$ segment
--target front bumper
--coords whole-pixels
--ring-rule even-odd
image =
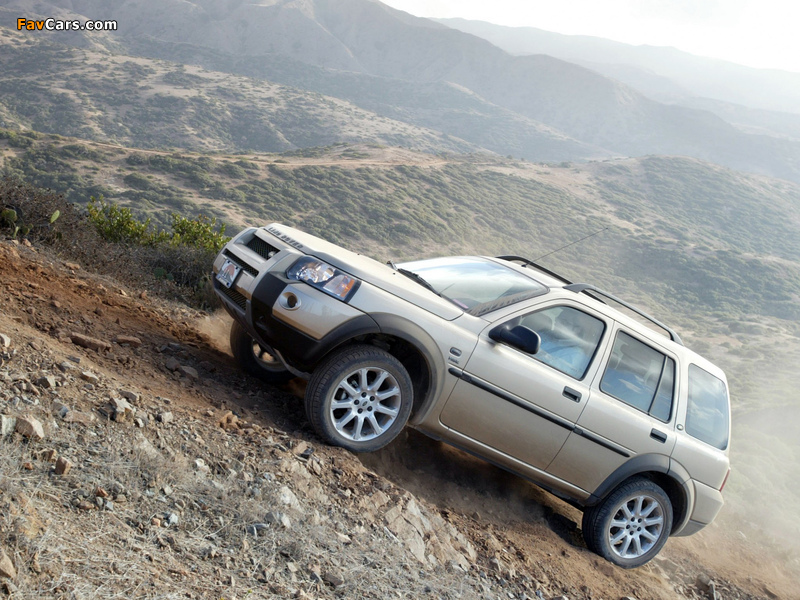
[[[356,336],[379,332],[380,329],[373,319],[361,311],[302,282],[288,279],[285,275],[287,269],[304,254],[289,245],[284,246],[277,240],[264,240],[269,235],[260,230],[247,230],[228,244],[215,260],[213,282],[215,291],[229,314],[258,342],[277,351],[283,360],[296,371],[309,372],[331,349]],[[217,280],[216,275],[227,259],[242,268],[231,288],[227,288]]]

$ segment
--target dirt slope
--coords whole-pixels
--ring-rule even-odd
[[[623,571],[595,557],[580,542],[579,512],[518,479],[410,431],[381,453],[361,457],[321,444],[308,427],[301,407],[302,381],[280,389],[263,386],[237,372],[225,348],[226,320],[153,299],[23,245],[0,241],[0,366],[0,414],[11,431],[0,437],[0,589],[14,598],[499,598],[636,599],[707,598],[742,599],[799,597],[789,576],[725,532],[711,529],[692,540],[671,540],[661,558],[636,571]],[[40,440],[34,420],[43,425]]]

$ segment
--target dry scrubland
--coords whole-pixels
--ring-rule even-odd
[[[796,180],[797,143],[743,134],[714,116],[663,109],[582,69],[549,69],[513,76],[513,94],[478,87],[507,72],[492,65],[490,73],[430,59],[440,51],[417,42],[366,74],[351,70],[353,57],[372,58],[393,18],[364,11],[323,23],[345,60],[336,71],[303,64],[336,58],[329,51],[315,57],[282,30],[283,54],[257,58],[213,47],[232,36],[207,37],[208,47],[100,36],[70,48],[0,26],[0,175],[0,209],[14,208],[14,220],[0,214],[0,237],[31,238],[34,248],[0,241],[0,416],[0,589],[17,598],[313,597],[662,598],[798,598],[800,526],[795,516],[800,475],[800,371],[800,186],[790,181],[747,175],[690,158],[654,154],[686,154]],[[719,363],[729,375],[734,407],[733,473],[726,489],[727,505],[716,525],[690,540],[672,540],[662,558],[635,573],[621,572],[587,552],[579,538],[577,512],[519,480],[410,432],[381,453],[360,457],[320,445],[307,427],[299,401],[302,385],[275,390],[244,378],[230,365],[224,331],[228,323],[188,308],[210,302],[208,290],[199,284],[211,259],[179,245],[125,246],[106,244],[62,198],[33,192],[16,181],[51,189],[79,207],[101,195],[166,228],[174,211],[187,218],[202,212],[235,225],[283,221],[383,260],[461,253],[543,255],[546,266],[615,291],[675,325],[689,345]],[[154,33],[147,3],[130,4],[126,20]],[[418,75],[441,69],[441,81],[408,81],[408,59],[424,61]],[[371,24],[356,41],[338,26],[369,15]],[[362,3],[314,1],[329,16]],[[646,155],[644,158],[574,164],[569,158]],[[520,94],[551,99],[539,107],[528,101],[503,109]],[[601,230],[588,240],[552,255],[554,248]],[[492,53],[475,46],[478,65]],[[97,350],[75,344],[87,334]],[[167,9],[182,10],[192,3],[174,2]]]
[[[12,598],[334,598],[338,597],[643,599],[711,598],[714,590],[726,599],[792,598],[793,583],[782,569],[769,567],[734,535],[715,527],[693,543],[673,540],[658,560],[634,572],[619,570],[591,554],[580,542],[577,511],[509,476],[411,432],[379,454],[362,458],[321,444],[307,426],[299,400],[301,381],[277,390],[241,376],[224,350],[225,319],[164,301],[50,256],[44,249],[7,241],[0,243],[1,352],[0,407],[5,429],[0,444],[0,585]],[[727,564],[715,564],[714,555],[725,555]]]

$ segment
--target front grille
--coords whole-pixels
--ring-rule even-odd
[[[251,266],[245,263],[242,259],[231,252],[227,248],[223,252],[224,256],[225,256],[231,260],[237,265],[241,267],[244,271],[250,274],[251,276],[256,277],[258,276],[258,270]]]
[[[257,236],[255,236],[247,243],[247,247],[257,253],[265,259],[269,259],[280,251]]]
[[[217,286],[217,290],[226,296],[242,310],[246,312],[246,306],[247,300],[245,296],[239,292],[233,289],[225,287],[221,285]]]

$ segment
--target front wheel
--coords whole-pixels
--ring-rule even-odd
[[[624,568],[633,568],[643,565],[656,556],[666,542],[672,527],[673,513],[671,502],[661,487],[646,478],[635,478],[620,486],[597,506],[588,508],[584,514],[582,530],[588,548],[613,563]]]
[[[286,383],[294,377],[277,357],[270,348],[263,347],[248,334],[237,321],[233,321],[230,333],[230,344],[233,355],[237,363],[245,372],[266,382],[275,385]]]
[[[392,441],[404,427],[409,417],[413,403],[413,386],[407,370],[394,356],[379,348],[367,345],[352,345],[336,351],[318,366],[307,386],[305,398],[306,411],[311,424],[320,436],[330,443],[355,452],[370,452],[380,449]]]

